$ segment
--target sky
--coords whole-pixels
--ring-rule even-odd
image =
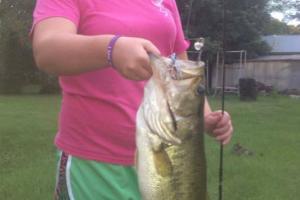
[[[271,15],[272,17],[277,19],[281,21],[283,20],[284,16],[284,14],[280,12],[272,12]],[[288,22],[289,25],[294,25],[296,26],[300,24],[300,21],[295,19]]]

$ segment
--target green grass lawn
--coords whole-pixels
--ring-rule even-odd
[[[257,102],[242,102],[236,97],[228,97],[225,108],[231,112],[235,129],[233,138],[231,144],[225,147],[224,158],[224,200],[291,200],[300,199],[300,114],[300,100],[291,99],[288,97],[284,97],[275,95],[270,97],[259,97]],[[207,154],[209,173],[208,177],[209,181],[209,192],[212,200],[217,200],[218,188],[218,174],[219,152],[219,146],[209,138],[207,138]],[[240,155],[233,153],[233,146],[237,143],[253,153],[253,155],[244,154]],[[212,104],[214,108],[218,108],[220,100],[213,99]]]
[[[234,137],[231,143],[224,148],[224,200],[291,200],[300,199],[300,101],[276,95],[269,97],[259,97],[257,102],[240,102],[237,97],[228,97],[226,103],[226,109],[231,112],[235,128]],[[56,130],[60,99],[58,96],[41,96],[30,95],[26,96],[0,96],[0,200],[51,200],[54,188],[56,163],[55,160],[55,149],[53,142]],[[208,162],[208,177],[210,200],[217,200],[218,187],[219,146],[213,139],[206,137],[206,151]],[[243,152],[239,155],[232,150],[237,142],[252,155]],[[214,108],[219,109],[220,101],[214,98],[210,98],[211,103]]]
[[[0,200],[44,200],[53,199],[52,196],[54,190],[55,174],[55,149],[53,145],[53,140],[56,129],[57,115],[59,108],[60,99],[56,96],[0,96],[0,167]]]

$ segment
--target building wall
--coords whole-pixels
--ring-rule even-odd
[[[261,61],[257,62],[248,62],[244,67],[239,64],[226,65],[226,86],[237,86],[239,78],[243,78],[245,77],[249,78],[253,78],[260,82],[261,82],[267,85],[273,86],[275,89],[280,91],[288,89],[295,89],[300,90],[300,61]],[[213,80],[213,87],[220,86],[221,84],[222,71],[220,68],[218,75],[218,84],[217,79],[216,70],[214,70]]]

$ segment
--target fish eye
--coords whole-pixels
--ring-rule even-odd
[[[204,95],[205,91],[205,87],[203,85],[199,85],[196,89],[196,94],[200,96],[203,95]]]

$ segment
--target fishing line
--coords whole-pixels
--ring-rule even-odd
[[[189,34],[189,30],[190,24],[190,20],[192,12],[192,8],[193,6],[194,0],[190,0],[189,5],[189,10],[187,19],[185,33],[188,38]]]

